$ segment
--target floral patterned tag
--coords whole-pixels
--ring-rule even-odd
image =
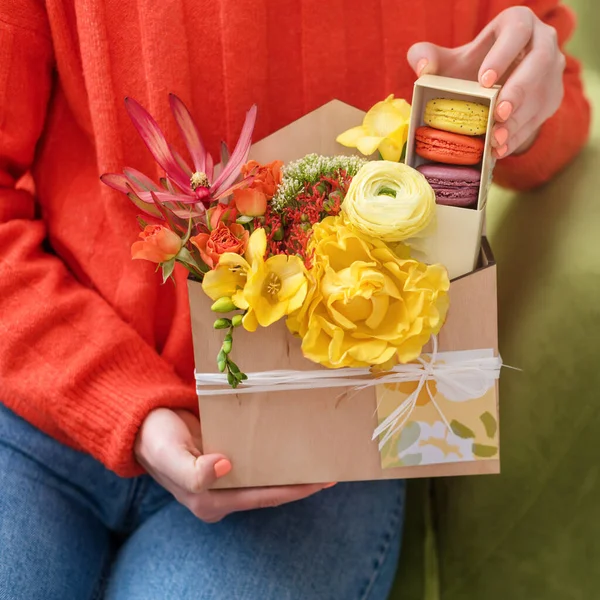
[[[487,459],[498,459],[498,422],[495,387],[490,388],[481,398],[460,402],[450,401],[438,392],[435,381],[428,381],[420,392],[413,411],[401,430],[390,438],[381,451],[381,468],[407,467],[411,466],[473,461]],[[418,382],[377,385],[378,418],[381,423],[417,389]],[[430,392],[435,401],[435,405],[431,400]],[[437,406],[443,414],[438,411]]]

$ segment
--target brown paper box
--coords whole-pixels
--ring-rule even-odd
[[[204,451],[223,453],[231,459],[235,469],[218,482],[218,487],[241,487],[305,483],[499,473],[498,459],[382,470],[377,442],[370,439],[377,424],[375,389],[370,388],[340,400],[343,388],[305,391],[199,397]],[[480,270],[452,282],[450,293],[451,310],[439,337],[440,351],[497,348],[496,269],[488,243],[483,243]],[[318,367],[302,357],[299,339],[293,337],[282,322],[250,334],[240,328],[235,334],[234,358],[247,373],[279,369],[310,370]],[[200,372],[216,372],[215,358],[221,346],[223,333],[212,329],[211,302],[204,294],[199,283],[189,280],[189,290],[196,369]]]
[[[204,451],[224,453],[235,465],[231,473],[217,482],[216,487],[223,488],[323,482],[499,473],[499,461],[495,459],[422,466],[382,469],[377,440],[372,442],[372,434],[377,424],[375,387],[343,396],[344,388],[259,394],[243,394],[224,396],[203,396],[199,397]],[[489,245],[483,243],[478,270],[452,282],[450,293],[450,313],[439,338],[440,351],[497,348],[496,269]],[[353,153],[335,142],[337,134],[362,122],[364,112],[338,101],[333,101],[252,146],[250,157],[263,163],[278,159],[286,163],[312,153],[328,155]],[[240,328],[235,331],[233,358],[246,373],[280,369],[313,370],[319,367],[302,357],[299,340],[290,335],[283,321],[251,334]],[[212,328],[214,314],[210,310],[211,301],[205,296],[199,283],[190,280],[188,284],[196,368],[197,372],[216,373],[216,356],[221,346],[223,333]],[[447,258],[470,252],[461,248],[465,219],[480,212],[458,209],[445,223],[444,213],[438,214],[438,227],[454,233],[438,249]],[[473,257],[468,256],[471,268],[457,271],[461,274],[473,268]],[[497,401],[497,385],[493,392]]]

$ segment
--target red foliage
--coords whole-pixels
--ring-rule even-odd
[[[282,214],[274,213],[269,205],[264,217],[264,224],[256,222],[256,226],[263,226],[267,229],[268,255],[280,254],[297,255],[303,258],[307,268],[311,267],[312,257],[307,248],[314,224],[321,221],[327,217],[338,215],[341,209],[341,204],[349,186],[351,179],[343,170],[338,177],[334,178],[323,176],[316,184],[307,184],[302,192],[298,196],[294,205],[286,208]]]

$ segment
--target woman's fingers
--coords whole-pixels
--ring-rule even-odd
[[[274,487],[254,488],[231,490],[217,490],[210,492],[209,508],[204,500],[200,501],[197,510],[204,512],[209,511],[213,514],[202,519],[211,522],[219,520],[231,513],[266,508],[271,508],[306,498],[330,486],[332,484],[313,484],[309,485],[298,485]]]
[[[407,59],[410,65],[418,77],[427,74],[439,74],[446,73],[450,57],[451,50],[428,42],[420,42],[412,46],[407,53]]]
[[[536,136],[544,120],[537,115],[521,127],[512,135],[508,138],[506,143],[499,147],[494,148],[493,152],[494,158],[505,158],[520,148],[528,142],[531,142]]]
[[[144,420],[136,441],[135,452],[138,460],[154,478],[175,495],[181,492],[198,493],[209,488],[218,476],[222,476],[231,466],[227,458],[220,454],[202,455],[197,445],[200,428],[198,419],[190,413],[178,412],[163,408],[152,411]]]
[[[494,155],[499,158],[507,156],[518,150],[529,140],[533,139],[542,123],[551,116],[560,106],[563,96],[563,73],[565,66],[565,59],[558,46],[555,30],[538,21],[535,23],[533,37],[530,51],[509,77],[499,95],[494,116],[496,121],[492,137],[492,144],[495,149]]]
[[[495,118],[500,121],[505,121],[509,118],[514,118],[521,122],[528,121],[532,115],[518,116],[520,111],[535,110],[546,110],[546,102],[550,103],[551,115],[558,107],[562,99],[562,94],[555,94],[554,85],[548,87],[553,93],[549,94],[543,91],[547,86],[544,82],[562,81],[561,75],[565,64],[565,60],[557,45],[556,38],[556,31],[540,22],[536,22],[531,49],[523,60],[510,76],[500,92],[498,99]],[[536,90],[542,90],[542,97],[531,94]]]
[[[530,9],[520,6],[518,10],[514,10],[493,24],[495,41],[481,62],[479,69],[478,80],[484,87],[491,87],[503,78],[510,70],[512,66],[519,58],[530,42],[532,38],[534,30],[535,17]]]

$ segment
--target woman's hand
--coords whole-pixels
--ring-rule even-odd
[[[138,461],[156,481],[166,489],[196,516],[206,522],[217,522],[229,513],[276,506],[305,498],[331,485],[323,484],[210,491],[209,487],[220,477],[228,473],[232,466],[226,457],[217,454],[201,455],[201,430],[199,420],[189,411],[177,411],[161,408],[151,412],[144,421],[136,439],[135,452]]]
[[[465,79],[478,80],[484,87],[490,87],[497,83],[504,83],[497,101],[492,141],[495,157],[502,158],[514,153],[524,152],[534,141],[542,124],[557,111],[563,99],[563,73],[565,66],[565,58],[558,45],[556,29],[543,23],[528,7],[516,6],[501,12],[472,42],[461,47],[450,49],[427,43],[419,43],[412,46],[408,53],[408,60],[418,76],[425,74],[435,74]]]

